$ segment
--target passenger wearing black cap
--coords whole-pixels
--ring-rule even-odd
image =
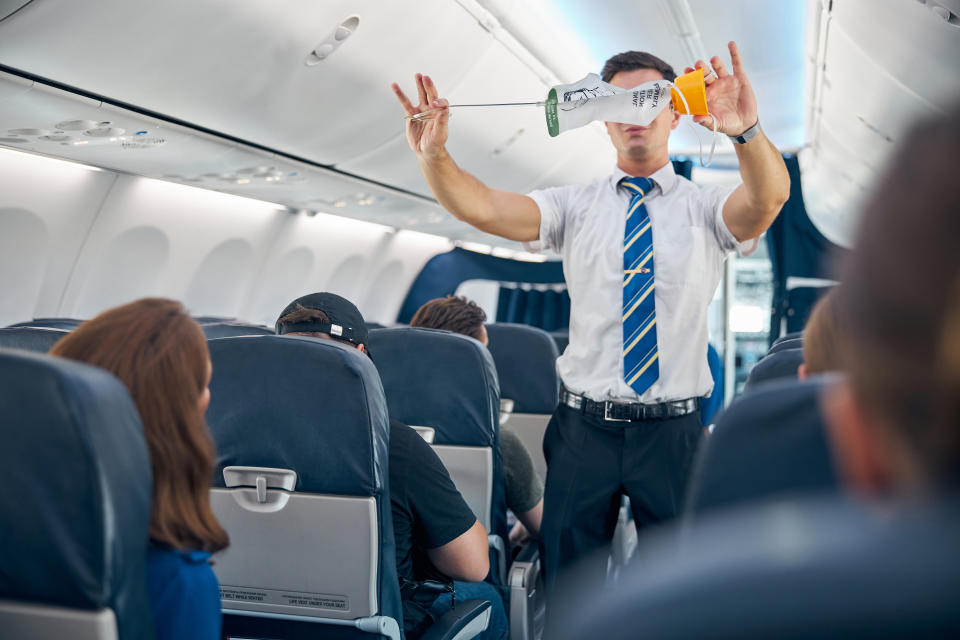
[[[414,429],[391,418],[390,425],[389,480],[397,566],[404,603],[404,626],[408,638],[416,638],[430,620],[414,601],[420,602],[427,590],[420,585],[426,580],[454,581],[457,599],[479,598],[490,601],[492,606],[490,623],[481,638],[499,640],[508,638],[508,624],[502,601],[496,589],[483,581],[489,570],[487,533],[463,499],[437,455]],[[277,333],[335,340],[352,345],[369,356],[367,348],[368,334],[365,321],[356,306],[344,298],[333,293],[323,292],[303,296],[290,303],[282,312],[276,324]],[[441,615],[451,607],[451,595],[443,594],[427,605],[432,615]]]

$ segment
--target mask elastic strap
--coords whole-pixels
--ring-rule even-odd
[[[711,115],[713,122],[713,134],[711,146],[707,162],[703,162],[703,144],[698,132],[691,119],[687,121],[698,141],[699,149],[699,157],[701,166],[705,168],[709,167],[712,162],[716,145],[717,135],[717,118]],[[676,90],[681,100],[688,115],[692,116],[690,107],[683,93],[673,82],[667,81],[668,86]]]
[[[709,167],[712,162],[715,150],[717,138],[717,118],[711,115],[713,114],[710,114],[713,120],[713,132],[711,145],[707,161],[708,162],[704,163],[702,154],[703,148],[702,140],[697,129],[691,121],[688,121],[688,125],[690,126],[698,140],[699,148],[699,157],[701,166],[705,168]]]

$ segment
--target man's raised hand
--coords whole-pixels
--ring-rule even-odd
[[[738,135],[755,124],[758,120],[756,99],[743,67],[742,61],[736,43],[732,41],[728,44],[733,70],[732,74],[727,71],[722,60],[716,56],[711,59],[710,64],[715,72],[715,75],[702,59],[696,62],[695,68],[704,69],[707,101],[710,116],[693,116],[693,121],[712,130],[715,117],[717,130],[728,135]],[[695,69],[687,66],[685,74]]]
[[[419,103],[415,107],[396,82],[392,84],[392,88],[407,116],[406,127],[406,135],[411,148],[416,153],[427,157],[443,150],[448,136],[449,104],[447,100],[438,97],[438,91],[430,77],[418,73],[415,77],[419,99]]]

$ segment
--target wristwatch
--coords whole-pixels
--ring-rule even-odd
[[[735,144],[744,144],[754,138],[760,131],[759,120],[757,122],[737,136],[728,136]]]

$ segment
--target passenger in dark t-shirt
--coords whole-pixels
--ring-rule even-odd
[[[500,594],[494,586],[481,580],[488,570],[486,532],[462,498],[438,456],[415,430],[399,422],[391,420],[389,455],[389,487],[395,538],[397,572],[401,581],[435,579],[446,583],[452,576],[458,600],[477,598],[491,602],[489,626],[478,638],[482,640],[505,640],[509,634],[509,624]],[[277,332],[281,335],[301,335],[347,343],[365,354],[368,337],[364,319],[354,304],[335,294],[324,292],[300,297],[285,308],[277,322]],[[443,616],[452,606],[452,596],[448,593],[438,596],[429,611],[435,617]]]
[[[438,577],[436,571],[426,554],[426,550],[439,547],[453,540],[471,528],[476,521],[476,517],[464,501],[438,456],[424,439],[413,428],[392,419],[390,425],[389,471],[390,493],[396,548],[396,563],[398,575],[403,578],[421,580]]]

